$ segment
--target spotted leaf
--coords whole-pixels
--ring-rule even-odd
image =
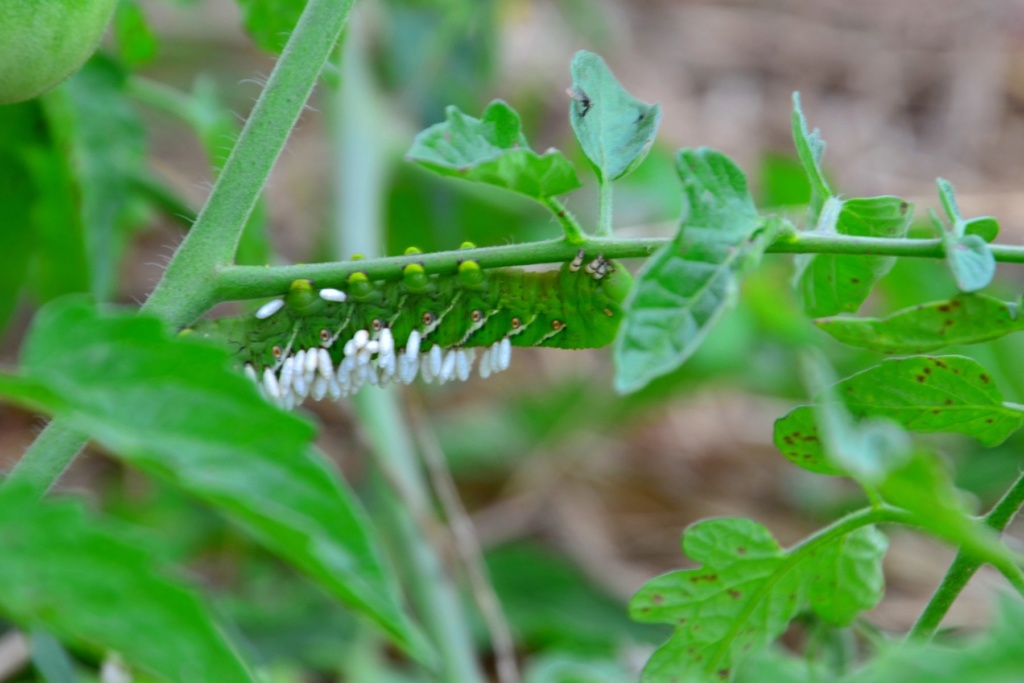
[[[935,350],[951,345],[973,344],[993,340],[1024,328],[1024,321],[1019,314],[1019,305],[978,294],[964,294],[948,300],[925,303],[899,311],[885,318],[834,317],[815,320],[818,327],[843,343],[884,353],[901,354],[921,353]]]
[[[960,356],[916,357],[886,360],[879,365],[842,380],[834,388],[834,393],[844,401],[849,411],[855,418],[882,417],[894,421],[908,430],[923,433],[958,433],[975,437],[985,446],[996,446],[1024,424],[1024,408],[1005,402],[991,377],[975,360]],[[830,463],[822,449],[821,438],[813,406],[800,406],[775,422],[774,444],[790,460],[803,468],[820,473],[838,474],[843,473]]]
[[[656,650],[645,667],[642,680],[646,683],[698,680],[729,680],[735,667],[745,656],[759,651],[784,632],[795,615],[808,606],[826,621],[840,625],[850,623],[859,612],[873,607],[881,597],[882,579],[880,563],[887,546],[885,536],[870,526],[841,537],[784,551],[766,528],[748,519],[708,519],[691,526],[683,535],[683,552],[701,567],[672,572],[648,581],[632,599],[629,614],[638,621],[671,624],[676,629],[668,641]]]

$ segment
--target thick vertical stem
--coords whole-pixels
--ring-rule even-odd
[[[172,260],[159,284],[142,308],[176,326],[185,325],[215,303],[217,269],[231,264],[238,241],[269,174],[302,110],[341,32],[354,0],[310,0],[272,73],[200,215]],[[51,487],[88,440],[70,428],[59,416],[51,422],[27,451],[10,476],[9,480],[28,481],[42,495]]]
[[[218,268],[232,263],[242,231],[259,198],[260,193],[340,35],[354,0],[310,0],[241,133],[202,211],[144,308],[161,316],[174,325],[186,324],[204,311],[213,302],[211,297]]]

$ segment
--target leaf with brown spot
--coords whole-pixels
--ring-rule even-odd
[[[836,386],[851,414],[856,418],[883,417],[893,420],[908,430],[924,433],[959,433],[976,438],[985,446],[999,445],[1024,423],[1024,408],[1006,403],[992,379],[975,360],[962,356],[914,357],[884,360],[881,364],[840,381]],[[776,421],[774,440],[777,448],[796,464],[813,472],[842,475],[844,471],[829,460],[819,444],[805,441],[800,457],[794,457],[785,440],[796,432],[815,434],[817,430],[813,406],[800,406]]]
[[[808,606],[829,623],[849,624],[861,611],[872,608],[880,599],[882,585],[881,560],[886,548],[886,538],[872,527],[862,528],[823,548],[783,550],[764,526],[743,518],[704,520],[690,527],[683,536],[683,550],[689,558],[702,564],[699,568],[672,572],[649,581],[634,597],[629,608],[633,620],[674,625],[674,635],[651,656],[641,678],[646,683],[668,683],[674,680],[702,680],[721,671],[730,672],[749,653],[758,653],[785,631],[796,613]]]
[[[884,318],[833,317],[816,320],[815,325],[843,343],[884,353],[903,354],[933,351],[951,345],[972,344],[993,340],[1014,332],[1024,329],[1024,320],[1019,315],[1018,304],[1002,301],[989,296],[964,294],[947,301],[937,301],[904,309]]]

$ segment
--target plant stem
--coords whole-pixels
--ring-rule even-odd
[[[169,265],[157,287],[143,307],[175,327],[184,326],[214,304],[217,269],[231,262],[241,235],[269,173],[299,116],[325,62],[339,37],[354,0],[310,0],[255,106],[203,210]],[[41,496],[51,487],[85,444],[87,438],[68,427],[65,420],[57,417],[46,427],[12,471],[9,480],[29,481]]]
[[[612,219],[612,185],[611,181],[601,179],[599,185],[599,227],[596,235],[603,237],[611,237],[613,234]]]
[[[485,268],[564,262],[572,258],[581,247],[591,254],[601,253],[608,258],[645,258],[673,240],[666,238],[607,238],[591,237],[578,244],[562,238],[524,244],[362,260],[357,262],[336,262],[267,268],[263,267],[230,266],[220,269],[214,300],[220,301],[281,295],[295,279],[309,279],[324,287],[342,287],[353,272],[364,272],[372,279],[392,280],[400,278],[404,267],[411,263],[419,263],[432,273],[454,273],[462,260],[473,259]],[[797,234],[784,236],[767,248],[768,253],[823,253],[857,255],[885,255],[930,258],[945,258],[941,240],[919,240],[855,237],[832,235]],[[1024,264],[1024,246],[991,245],[997,261]]]
[[[68,426],[64,420],[53,419],[36,438],[4,481],[4,485],[22,484],[32,487],[41,498],[53,486],[88,441],[86,436]]]
[[[205,311],[212,302],[211,291],[217,269],[232,262],[244,226],[257,202],[263,186],[305,104],[340,34],[354,0],[310,0],[256,104],[201,213],[151,296],[142,308],[159,315],[173,325],[184,325]]]
[[[984,562],[975,554],[966,552],[961,548],[942,581],[907,637],[907,641],[927,642],[931,639],[951,606],[971,578]],[[998,532],[1003,531],[1024,504],[1024,473],[1021,473],[1010,488],[983,519],[985,525]],[[1019,592],[1023,588],[1015,583]]]
[[[546,198],[539,201],[552,212],[561,225],[565,234],[565,241],[571,244],[579,246],[586,243],[587,237],[579,223],[573,215],[562,202],[554,198]]]

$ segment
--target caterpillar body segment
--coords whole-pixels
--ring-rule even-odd
[[[371,282],[361,273],[354,274],[344,288],[319,290],[309,280],[295,280],[281,305],[263,305],[259,315],[199,322],[192,333],[223,339],[235,354],[248,375],[256,377],[265,396],[288,408],[308,396],[336,398],[353,393],[365,384],[413,381],[418,374],[427,382],[467,378],[476,361],[482,377],[508,368],[512,346],[540,346],[568,349],[602,347],[612,342],[624,315],[622,305],[633,281],[625,267],[599,256],[585,263],[581,255],[556,270],[537,272],[514,268],[483,270],[473,261],[462,262],[457,275],[427,275],[417,263],[408,267],[401,281]]]

